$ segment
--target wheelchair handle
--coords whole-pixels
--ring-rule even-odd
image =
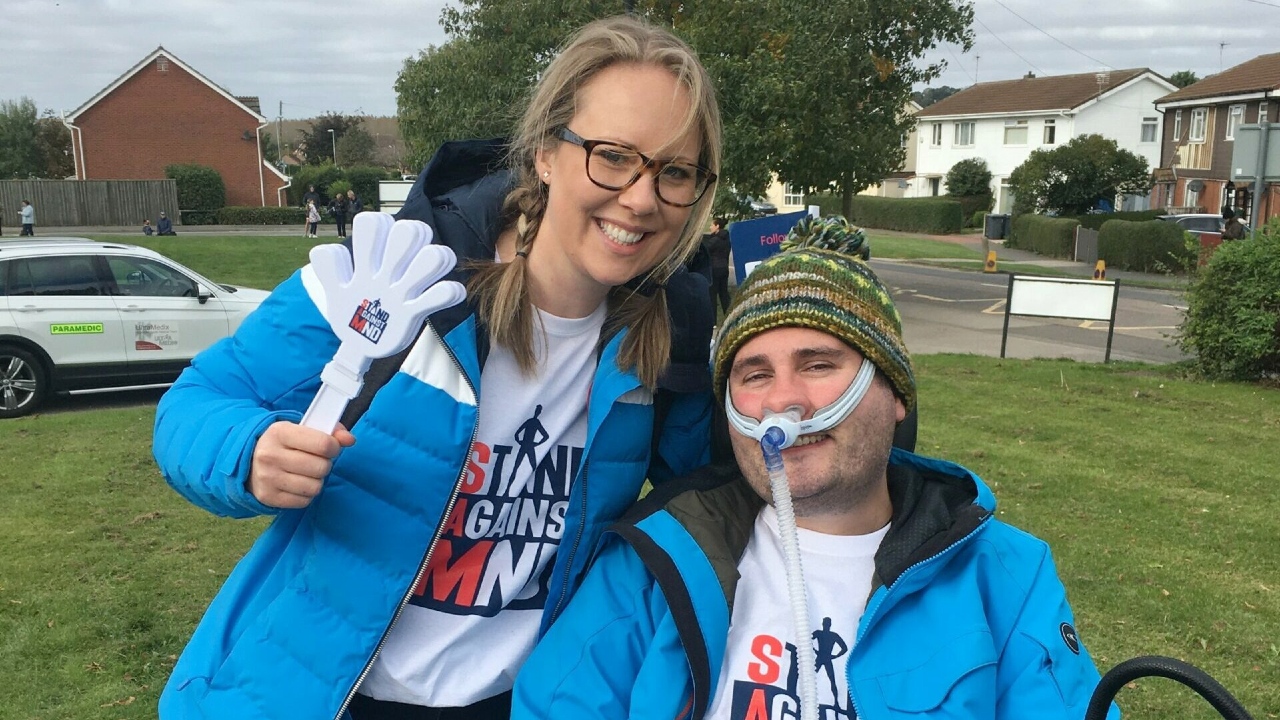
[[[1202,670],[1185,662],[1173,658],[1161,656],[1142,656],[1119,663],[1102,677],[1092,696],[1084,720],[1105,720],[1109,708],[1119,690],[1129,682],[1141,677],[1165,677],[1179,682],[1194,690],[1227,720],[1254,720],[1243,706],[1223,686]]]

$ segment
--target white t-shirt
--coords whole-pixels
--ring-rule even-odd
[[[516,673],[532,650],[546,600],[553,560],[563,534],[570,486],[580,465],[587,434],[587,402],[596,365],[595,348],[607,311],[603,304],[590,317],[569,320],[538,311],[547,344],[534,342],[539,365],[537,377],[522,375],[510,350],[493,343],[482,371],[478,432],[462,489],[429,564],[359,691],[376,699],[434,707],[462,707],[512,689]]]
[[[787,596],[785,562],[774,509],[766,505],[756,519],[752,536],[738,567],[741,577],[738,581],[727,646],[716,692],[706,717],[710,720],[775,720],[799,717],[798,664],[791,609]],[[873,533],[857,536],[830,535],[797,529],[812,631],[808,639],[816,651],[816,686],[821,720],[848,720],[854,716],[848,697],[846,661],[871,589],[875,553],[888,530],[888,525]]]

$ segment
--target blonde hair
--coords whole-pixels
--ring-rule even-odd
[[[721,158],[721,126],[719,109],[709,76],[692,49],[670,31],[627,15],[594,21],[579,30],[544,71],[530,99],[511,144],[509,162],[515,176],[515,187],[504,201],[503,216],[516,218],[516,256],[508,263],[492,263],[479,268],[469,283],[469,294],[478,301],[478,310],[494,341],[512,350],[522,371],[530,372],[537,366],[534,351],[534,312],[528,293],[526,257],[546,210],[547,188],[540,180],[535,166],[536,154],[556,141],[552,133],[574,119],[579,90],[604,69],[621,64],[656,66],[669,71],[690,96],[690,107],[673,138],[695,129],[701,138],[697,163],[719,174]],[[640,290],[619,285],[610,292],[605,335],[628,328],[617,362],[623,370],[633,370],[644,384],[652,389],[669,361],[671,339],[666,294],[662,285],[694,251],[712,210],[715,188],[710,188],[694,206],[672,252],[645,276]]]

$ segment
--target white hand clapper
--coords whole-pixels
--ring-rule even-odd
[[[461,303],[466,297],[465,287],[454,281],[439,281],[455,267],[456,255],[447,247],[431,244],[432,230],[424,223],[413,220],[396,221],[386,213],[364,212],[355,216],[352,231],[352,252],[337,244],[319,245],[310,251],[311,266],[324,289],[326,307],[320,308],[341,343],[337,353],[321,372],[322,386],[302,419],[301,425],[332,434],[348,402],[359,393],[365,373],[374,359],[392,356],[413,341],[429,313]]]

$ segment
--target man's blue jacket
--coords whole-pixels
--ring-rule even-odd
[[[339,455],[321,493],[303,510],[278,510],[260,504],[245,488],[255,443],[270,424],[280,420],[298,421],[317,391],[321,369],[337,350],[337,340],[318,309],[315,275],[305,267],[277,288],[232,336],[199,355],[160,402],[155,428],[154,455],[168,483],[191,502],[216,514],[239,518],[274,514],[273,521],[225,581],[177,663],[159,702],[163,718],[339,718],[414,587],[468,467],[477,425],[481,371],[489,340],[468,304],[436,313],[409,355],[371,368],[364,381],[382,389],[357,401],[360,418],[344,417],[358,441]],[[562,544],[555,557],[543,619],[544,631],[570,598],[605,527],[633,504],[646,477],[657,480],[701,466],[707,459],[711,400],[706,358],[710,329],[680,328],[676,332],[704,333],[702,354],[681,379],[686,392],[671,393],[661,408],[661,431],[654,434],[655,396],[615,362],[624,331],[602,338],[588,408],[588,433],[582,462],[571,488]],[[509,175],[493,171],[502,154],[496,142],[447,145],[423,172],[400,216],[424,220],[434,228],[436,241],[452,246],[461,261],[451,279],[465,280],[467,259],[492,260]],[[673,303],[710,303],[703,283]],[[695,391],[699,369],[704,391]]]
[[[894,449],[890,462],[891,527],[876,555],[873,589],[848,656],[847,678],[856,717],[865,720],[999,719],[1080,720],[1100,676],[1075,631],[1073,616],[1045,543],[994,518],[995,497],[975,475],[960,466]],[[544,637],[516,681],[513,718],[584,718],[646,720],[702,718],[715,692],[727,641],[738,574],[737,567],[763,502],[734,469],[716,467],[658,488],[605,535],[599,555],[567,610]],[[768,720],[799,717],[779,711],[787,702],[770,706]],[[785,580],[779,568],[778,603],[787,603]],[[1113,705],[1110,720],[1120,716]]]

